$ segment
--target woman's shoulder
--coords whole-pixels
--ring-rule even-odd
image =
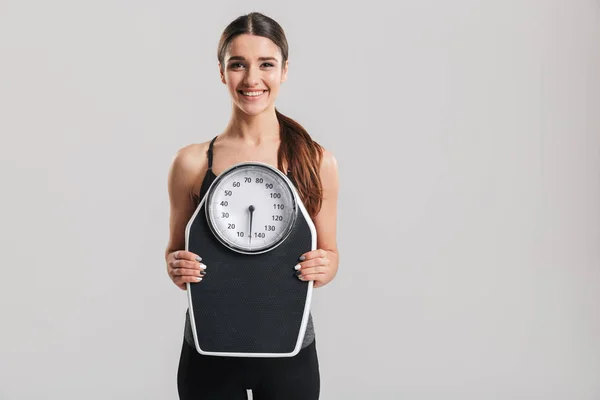
[[[336,158],[334,154],[329,150],[323,146],[319,144],[321,151],[321,171],[323,172],[336,173],[338,168],[338,163]]]
[[[173,156],[171,168],[172,172],[179,176],[188,176],[190,179],[195,180],[197,175],[208,168],[208,160],[207,151],[209,147],[211,139],[204,142],[187,144],[177,150]]]
[[[207,153],[210,143],[212,139],[204,142],[198,143],[193,143],[185,145],[177,150],[174,156],[174,160],[184,165],[196,165],[206,163],[208,158]]]

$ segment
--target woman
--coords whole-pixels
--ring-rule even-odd
[[[221,37],[218,49],[218,64],[222,83],[226,85],[232,98],[232,116],[224,131],[205,143],[188,145],[179,150],[174,158],[169,174],[170,220],[170,235],[165,257],[169,276],[176,285],[185,291],[187,283],[202,284],[202,277],[210,273],[210,265],[201,264],[201,255],[185,251],[185,227],[208,188],[217,175],[235,164],[246,161],[258,161],[272,165],[285,172],[295,185],[317,231],[317,250],[307,252],[299,256],[298,279],[314,282],[314,288],[323,287],[335,277],[338,266],[338,253],[336,239],[338,180],[337,162],[332,154],[316,143],[300,125],[277,111],[274,104],[281,85],[287,78],[288,66],[288,47],[284,32],[277,22],[261,13],[253,13],[237,18],[227,26]],[[188,314],[186,326],[178,372],[178,391],[181,399],[246,399],[246,389],[252,389],[254,399],[305,400],[318,399],[320,390],[320,377],[313,324],[310,317],[301,351],[293,358],[246,358],[203,356],[195,350]]]

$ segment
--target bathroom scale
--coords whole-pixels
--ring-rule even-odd
[[[280,170],[261,162],[243,162],[233,166],[217,176],[198,205],[187,225],[185,234],[186,250],[199,255],[207,266],[207,273],[201,282],[187,284],[190,319],[196,350],[205,355],[240,357],[290,357],[299,353],[309,318],[313,281],[299,281],[294,268],[303,253],[316,249],[316,229],[292,182]]]

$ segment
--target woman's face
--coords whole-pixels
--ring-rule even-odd
[[[227,85],[233,101],[241,111],[249,115],[257,115],[274,106],[274,103],[279,91],[280,84],[287,79],[287,62],[282,66],[282,57],[279,47],[268,38],[248,34],[244,34],[236,37],[231,43],[224,59],[224,65],[219,64],[222,82]]]

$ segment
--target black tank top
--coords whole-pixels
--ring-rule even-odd
[[[211,141],[207,152],[208,164],[208,168],[200,188],[199,193],[198,204],[206,194],[210,186],[216,177],[212,169],[213,155],[213,145],[218,136],[215,136]],[[315,337],[315,335],[312,317],[312,313],[309,313],[309,317],[303,342],[301,347],[303,348],[311,344]],[[186,315],[184,334],[185,339],[191,347],[195,347],[189,314],[189,307],[186,313]],[[286,174],[295,186],[295,182],[292,177],[288,168],[288,173]]]
[[[212,169],[213,155],[213,145],[218,136],[216,136],[210,141],[209,148],[207,152],[208,164],[208,168],[199,191],[199,198],[198,203],[205,195],[213,181],[216,179],[216,175],[214,173]],[[286,175],[295,186],[295,182],[292,177],[289,168]]]

